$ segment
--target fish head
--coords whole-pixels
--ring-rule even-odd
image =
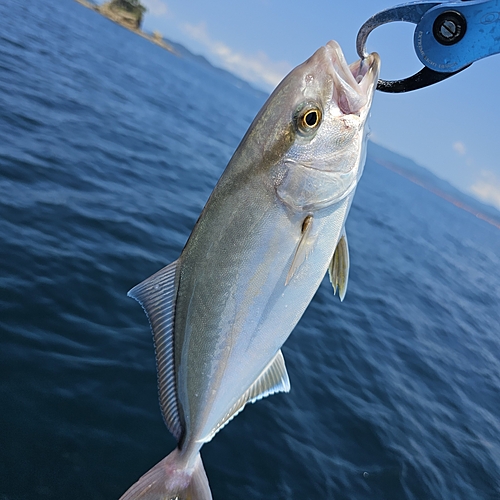
[[[294,210],[305,211],[314,211],[339,202],[353,192],[362,173],[365,159],[367,121],[378,79],[380,64],[379,56],[374,53],[348,66],[340,47],[335,41],[331,41],[318,50],[306,61],[291,72],[274,91],[263,113],[270,123],[262,127],[268,131],[267,150],[280,153],[274,155],[272,174],[274,188],[279,199]]]

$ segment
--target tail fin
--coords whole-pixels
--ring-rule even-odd
[[[190,469],[186,469],[184,465],[184,460],[180,461],[180,453],[177,447],[173,452],[161,461],[145,474],[121,496],[120,500],[212,500],[212,497],[206,474],[199,454],[196,456],[194,468]]]

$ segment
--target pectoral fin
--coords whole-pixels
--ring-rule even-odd
[[[205,437],[202,441],[207,442],[211,440],[215,434],[239,413],[242,411],[247,403],[253,403],[267,396],[280,392],[289,392],[290,388],[290,383],[282,352],[280,349],[253,383],[243,394],[209,435]]]
[[[342,233],[329,266],[329,275],[335,294],[338,286],[340,300],[343,301],[345,296],[348,282],[349,266],[349,255],[347,237],[344,229]]]
[[[292,263],[285,282],[285,285],[289,285],[288,284],[294,275],[297,270],[302,264],[306,259],[310,250],[311,246],[311,240],[310,236],[313,219],[312,215],[308,215],[304,220],[302,226],[302,234],[296,249]]]

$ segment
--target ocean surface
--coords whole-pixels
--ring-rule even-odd
[[[153,343],[146,317],[126,292],[134,285],[177,258],[203,206],[238,143],[265,97],[196,62],[174,56],[71,0],[5,0],[0,3],[0,500],[65,499],[116,499],[145,472],[173,449],[175,442],[164,425],[158,407]],[[203,448],[203,458],[215,500],[260,499],[423,499],[500,499],[500,230],[369,159],[347,225],[351,254],[351,273],[346,299],[341,304],[326,278],[310,306],[283,349],[293,389],[251,405]]]

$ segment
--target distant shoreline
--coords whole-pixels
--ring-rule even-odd
[[[450,194],[449,194],[409,171],[389,161],[379,158],[376,156],[371,156],[372,160],[379,165],[382,166],[407,179],[448,202],[499,229],[500,229],[500,222],[492,216],[483,213],[465,202]]]
[[[144,38],[166,50],[175,55],[179,55],[176,51],[170,44],[166,43],[160,35],[150,35],[146,33],[139,29],[132,28],[121,22],[117,19],[111,17],[105,13],[101,10],[100,6],[96,5],[85,0],[74,0],[83,6],[92,10],[100,14],[110,20],[132,32]]]

